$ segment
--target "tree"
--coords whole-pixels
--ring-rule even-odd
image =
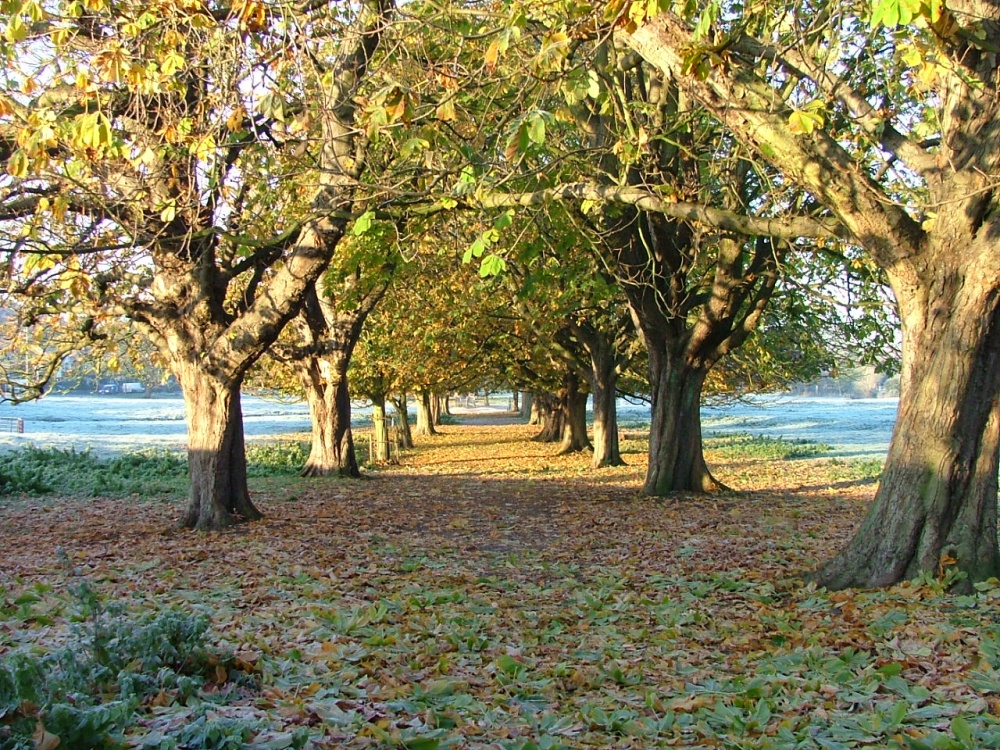
[[[1000,573],[996,523],[1000,432],[1000,254],[1000,213],[995,185],[1000,174],[1000,70],[995,40],[1000,37],[1000,9],[995,3],[971,0],[911,6],[879,0],[869,16],[857,14],[853,6],[789,4],[778,23],[749,13],[730,16],[713,3],[697,27],[667,12],[620,36],[789,180],[805,188],[842,223],[852,237],[886,273],[898,303],[902,328],[901,393],[897,421],[883,474],[871,511],[848,546],[818,571],[818,581],[832,587],[884,585],[954,564],[974,582]]]
[[[343,242],[335,266],[328,270],[309,294],[297,320],[300,345],[292,348],[291,355],[310,408],[312,431],[310,454],[303,469],[303,476],[324,476],[337,472],[344,476],[359,477],[360,471],[355,453],[351,423],[351,403],[348,379],[350,361],[367,318],[389,289],[392,277],[394,246],[388,235],[396,231],[391,227],[372,228],[364,225],[363,231]]]
[[[344,7],[322,4],[270,8],[252,1],[235,6],[194,3],[106,3],[22,4],[8,12],[7,81],[0,146],[9,175],[0,206],[0,219],[8,226],[2,250],[12,293],[31,296],[43,287],[61,298],[53,310],[88,306],[94,315],[124,314],[139,324],[155,343],[183,388],[187,414],[191,492],[183,524],[205,530],[260,516],[248,493],[239,389],[247,370],[273,343],[326,266],[351,219],[365,160],[357,97],[369,72],[393,4],[377,0]],[[277,165],[297,173],[296,190],[273,171]],[[298,204],[309,210],[284,216],[282,209]],[[298,135],[315,133],[315,150]]]
[[[533,332],[536,352],[553,359],[555,368],[562,371],[555,403],[543,397],[541,403],[549,413],[542,431],[535,439],[561,443],[560,452],[593,451],[592,468],[623,464],[618,444],[616,401],[616,380],[632,354],[629,346],[635,335],[622,290],[602,265],[591,237],[574,222],[574,208],[555,204],[533,214],[529,227],[521,227],[516,245],[506,253],[506,272],[516,308],[522,313],[523,325]],[[593,442],[587,437],[586,422],[587,389],[580,386],[586,383],[594,397]],[[551,413],[556,402],[561,414]]]
[[[777,187],[767,170],[756,164],[747,150],[692,107],[669,78],[601,35],[596,43],[568,45],[544,53],[549,68],[569,70],[557,79],[564,107],[571,115],[560,128],[548,117],[540,133],[515,145],[521,171],[546,175],[539,182],[563,181],[528,193],[486,193],[479,198],[487,206],[538,205],[561,199],[577,203],[580,224],[623,290],[648,356],[652,414],[649,460],[644,489],[650,496],[679,491],[709,491],[720,487],[704,460],[700,421],[701,395],[711,368],[748,341],[779,284],[780,271],[799,233],[812,234],[823,231],[793,193]],[[801,215],[799,224],[776,221],[732,221],[736,211],[748,211],[752,205],[764,217],[794,210]]]

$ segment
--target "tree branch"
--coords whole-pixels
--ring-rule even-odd
[[[778,218],[750,216],[701,204],[667,201],[648,189],[637,187],[604,186],[587,183],[570,183],[541,190],[522,193],[486,193],[466,202],[468,208],[497,208],[538,206],[555,201],[590,201],[634,206],[643,211],[662,214],[671,218],[702,223],[723,230],[750,236],[769,236],[783,239],[812,238],[848,238],[851,234],[848,228],[836,220],[803,216]]]

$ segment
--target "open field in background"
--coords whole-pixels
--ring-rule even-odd
[[[177,395],[146,399],[140,396],[58,395],[19,405],[0,402],[0,418],[21,418],[25,424],[24,434],[0,432],[0,451],[32,445],[43,448],[86,450],[105,456],[134,450],[137,446],[182,452],[186,439],[183,401]],[[827,443],[839,458],[884,457],[895,417],[897,399],[811,398],[780,396],[760,396],[747,401],[705,405],[701,411],[705,435],[744,433],[769,437]],[[305,402],[275,400],[245,395],[242,400],[245,433],[249,442],[287,440],[290,435],[308,434],[311,425]],[[618,405],[619,426],[628,432],[648,430],[650,416],[647,404],[631,404],[620,398]],[[488,406],[466,407],[463,399],[455,398],[456,415],[496,415],[498,409],[506,409],[510,402],[508,397],[493,395]],[[370,409],[363,404],[354,404],[352,422],[358,430],[370,425]]]
[[[801,576],[849,538],[875,488],[876,464],[829,457],[807,444],[736,436],[709,441],[708,459],[716,474],[736,491],[711,497],[642,498],[639,493],[646,446],[639,440],[625,444],[627,467],[591,472],[585,456],[554,456],[554,446],[529,442],[530,426],[444,426],[442,436],[422,439],[402,465],[374,472],[364,481],[302,479],[279,467],[252,480],[254,497],[267,515],[264,521],[209,535],[176,530],[179,490],[102,499],[42,495],[0,497],[0,746],[13,746],[16,731],[50,732],[64,738],[63,747],[107,746],[102,733],[129,747],[532,748],[623,747],[835,748],[844,747],[1000,747],[1000,582],[963,597],[946,593],[949,574],[884,591],[827,593],[802,582]]]

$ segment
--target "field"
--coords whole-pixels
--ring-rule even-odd
[[[371,472],[365,481],[299,479],[289,470],[260,471],[251,484],[265,521],[206,535],[176,529],[180,487],[168,466],[156,484],[146,475],[105,487],[106,497],[86,497],[37,468],[42,494],[0,496],[0,747],[59,747],[236,748],[489,748],[668,747],[795,748],[885,747],[946,748],[1000,747],[1000,631],[997,614],[1000,583],[982,585],[972,597],[947,593],[951,571],[884,591],[825,592],[803,577],[850,536],[874,490],[877,465],[823,457],[822,447],[735,435],[710,441],[709,462],[733,492],[711,497],[641,498],[643,444],[626,443],[628,467],[591,472],[584,456],[555,457],[553,447],[529,442],[533,427],[472,425],[444,427],[444,435],[422,440],[401,466]]]

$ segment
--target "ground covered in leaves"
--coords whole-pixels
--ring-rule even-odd
[[[252,483],[266,520],[211,535],[177,530],[177,499],[0,498],[0,747],[61,747],[228,748],[488,748],[671,747],[784,748],[898,747],[959,748],[1000,747],[1000,583],[981,585],[973,596],[947,593],[948,573],[884,591],[829,593],[803,582],[803,575],[847,540],[875,489],[872,467],[810,456],[814,451],[758,440],[717,440],[708,455],[715,472],[734,492],[657,500],[641,497],[642,444],[628,443],[627,467],[592,472],[585,456],[555,457],[553,446],[529,442],[533,427],[447,426],[439,437],[424,438],[400,466],[374,471],[363,481],[263,477]]]

